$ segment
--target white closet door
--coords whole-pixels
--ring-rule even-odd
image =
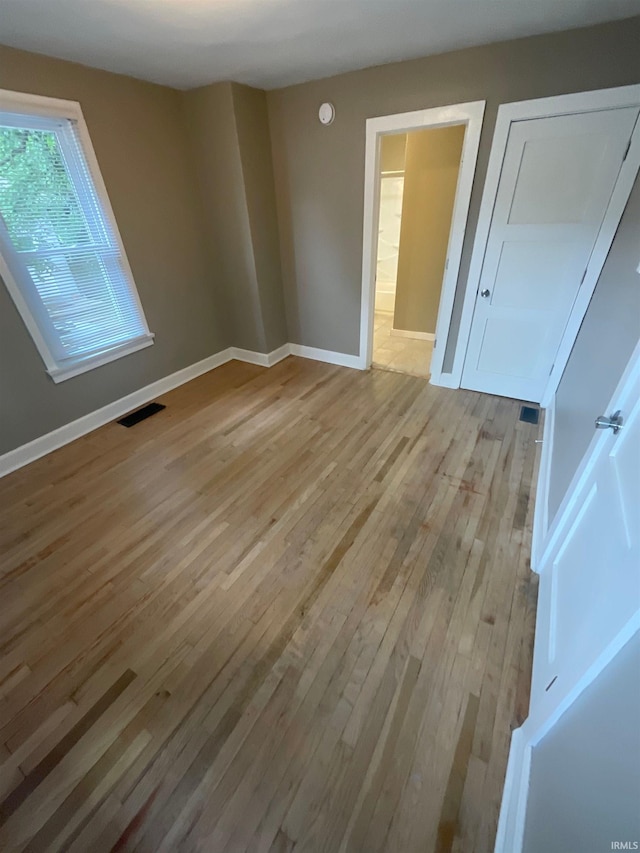
[[[558,348],[612,194],[639,112],[633,107],[514,122],[510,130],[483,265],[462,378],[462,387],[540,403]]]

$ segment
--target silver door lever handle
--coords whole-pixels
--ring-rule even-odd
[[[614,434],[616,434],[623,428],[623,418],[620,410],[618,410],[609,417],[602,415],[597,417],[595,421],[595,429],[612,429]]]

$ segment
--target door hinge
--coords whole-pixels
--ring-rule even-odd
[[[437,342],[437,338],[434,338],[433,346],[433,350],[435,350]]]
[[[580,281],[580,285],[578,286],[582,286],[587,274],[588,268],[585,268]]]
[[[551,375],[555,366],[555,363],[553,363],[550,369],[549,374],[550,375]]]
[[[445,270],[448,270],[449,262],[449,258],[447,257],[445,264]]]
[[[632,137],[630,137],[625,150],[622,163],[623,162],[624,163],[627,157],[630,150],[632,139]]]

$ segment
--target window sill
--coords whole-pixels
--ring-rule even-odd
[[[139,338],[90,357],[75,360],[71,359],[62,364],[46,370],[56,384],[111,362],[154,344],[154,336],[151,332],[143,337]]]

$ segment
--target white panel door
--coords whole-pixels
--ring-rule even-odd
[[[539,720],[547,718],[585,678],[598,659],[640,616],[640,345],[624,386],[612,403],[612,408],[622,410],[623,426],[617,434],[610,430],[603,434],[563,523],[555,544],[541,569],[531,703],[531,713]]]
[[[541,561],[531,693],[528,717],[520,728],[514,730],[496,844],[496,853],[520,853],[522,846],[528,795],[531,791],[529,774],[532,748],[548,734],[588,686],[640,629],[640,345],[639,341],[605,412],[591,411],[588,418],[621,410],[622,427],[616,434],[609,429],[596,432],[574,482],[561,508],[559,517]],[[606,359],[606,341],[601,356]]]
[[[536,402],[540,401],[627,150],[639,110],[633,107],[513,122],[509,135],[486,249],[462,377],[462,387]]]

